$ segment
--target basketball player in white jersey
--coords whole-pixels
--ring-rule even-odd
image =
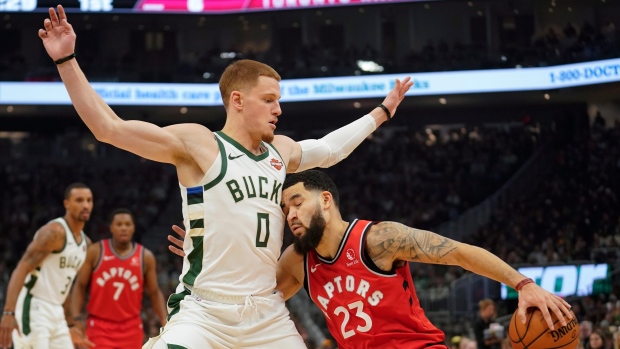
[[[92,347],[92,343],[83,337],[82,333],[73,326],[73,320],[67,299],[74,279],[86,256],[88,239],[82,230],[89,218],[93,207],[93,198],[91,190],[83,183],[74,183],[66,188],[64,203],[66,211],[65,216],[54,219],[39,229],[11,276],[8,286],[2,319],[0,323],[0,348],[10,348],[12,343],[15,349],[62,349],[73,348],[74,344],[81,348]]]
[[[52,8],[39,33],[48,54],[54,60],[76,110],[97,139],[151,160],[176,165],[183,202],[182,210],[189,237],[184,244],[185,256],[179,291],[169,299],[170,317],[161,335],[147,343],[146,347],[158,349],[175,348],[301,348],[305,347],[290,318],[281,294],[276,291],[276,264],[282,244],[284,216],[279,206],[285,173],[318,167],[329,167],[344,159],[379,125],[392,116],[412,84],[409,77],[403,81],[398,80],[381,105],[363,117],[317,140],[294,141],[287,137],[273,135],[280,115],[280,77],[271,67],[255,61],[245,60],[234,63],[225,70],[220,81],[220,90],[227,115],[226,123],[220,132],[213,132],[200,124],[178,124],[162,128],[146,122],[120,119],[105,103],[91,87],[76,61],[74,53],[76,36],[62,7],[58,5],[58,13]]]

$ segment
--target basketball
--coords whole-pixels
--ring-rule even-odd
[[[579,325],[573,313],[573,319],[569,319],[565,316],[567,326],[562,326],[555,314],[551,312],[552,319],[555,329],[550,331],[541,311],[537,308],[528,308],[526,315],[526,320],[525,324],[521,323],[516,310],[513,315],[510,322],[508,334],[513,349],[575,349],[579,343]]]

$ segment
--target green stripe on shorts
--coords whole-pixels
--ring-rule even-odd
[[[37,276],[31,274],[31,277],[28,283],[24,285],[26,287],[27,293],[24,300],[22,312],[22,331],[24,335],[28,335],[31,331],[30,324],[30,311],[31,305],[32,295],[30,291],[34,286],[38,280]],[[40,272],[40,267],[37,267],[36,270]]]
[[[186,295],[190,295],[191,293],[188,289],[184,289],[182,292],[173,294],[170,296],[167,303],[168,307],[172,309],[170,313],[167,318],[169,322],[172,317],[172,316],[179,312],[180,308],[180,302],[184,299]]]
[[[171,344],[167,344],[167,348],[170,349],[186,349],[188,348],[179,345]]]
[[[22,325],[23,333],[24,335],[28,335],[31,331],[30,326],[30,313],[32,294],[31,295],[29,291],[24,300],[22,312]]]

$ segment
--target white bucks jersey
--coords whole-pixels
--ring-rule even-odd
[[[283,241],[284,215],[280,206],[282,189],[286,171],[282,158],[271,144],[262,143],[266,151],[260,155],[254,155],[234,140],[219,131],[215,137],[219,147],[219,154],[199,186],[188,188],[181,186],[184,222],[188,235],[184,242],[185,257],[180,281],[190,289],[197,288],[233,296],[244,296],[263,293],[274,289],[276,284],[276,267]]]
[[[83,231],[81,233],[81,242],[78,244],[75,237],[69,228],[64,218],[60,217],[52,221],[61,224],[65,231],[65,244],[61,251],[53,252],[44,259],[40,266],[33,270],[26,280],[25,285],[28,296],[34,296],[53,304],[63,304],[70,291],[74,279],[85,259],[87,248],[86,237]]]

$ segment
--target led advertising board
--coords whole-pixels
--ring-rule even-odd
[[[544,289],[561,297],[572,296],[586,296],[594,294],[610,292],[611,278],[609,274],[609,266],[606,264],[584,264],[582,265],[567,265],[524,267],[516,269],[522,274],[536,281],[536,283]],[[517,292],[503,284],[501,286],[501,299],[514,299],[518,298]]]
[[[292,9],[300,9],[356,5],[368,5],[394,3],[427,1],[429,0],[65,0],[61,1],[45,0],[0,0],[0,12],[47,12],[48,7],[54,7],[59,4],[63,5],[67,12],[107,12],[130,13],[159,13],[216,14],[281,10]]]

